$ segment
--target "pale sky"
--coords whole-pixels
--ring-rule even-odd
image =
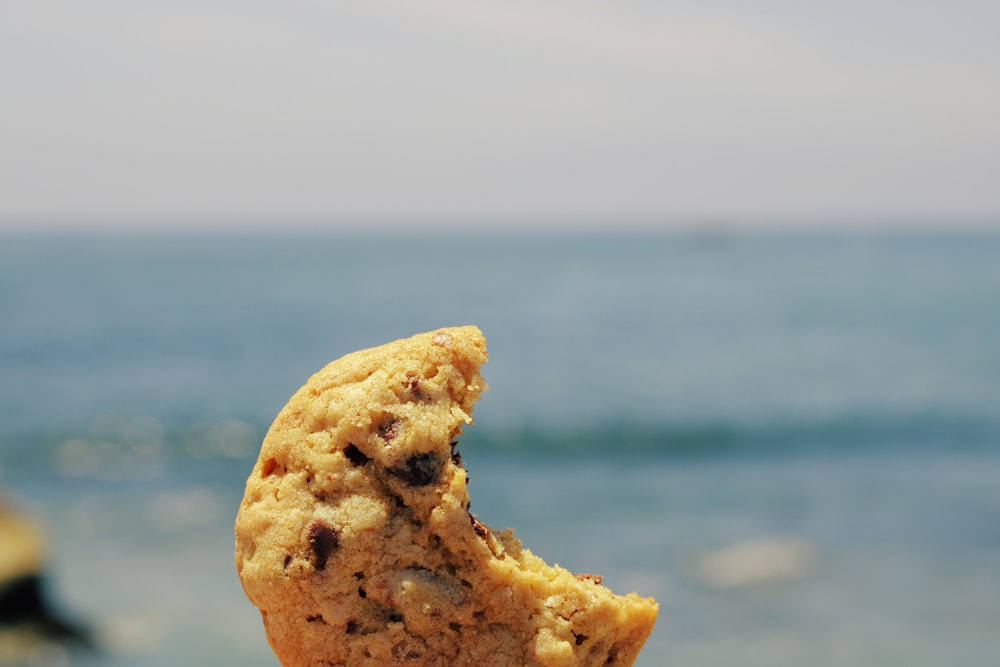
[[[356,0],[141,0],[0,0],[0,228],[185,226],[209,223],[222,227],[370,224],[633,226],[789,224],[967,224],[1000,227],[1000,1],[848,0],[844,2],[589,0]]]

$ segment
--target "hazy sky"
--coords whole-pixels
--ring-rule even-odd
[[[359,221],[466,224],[676,224],[970,222],[1000,226],[1000,1],[848,0],[844,2],[589,0],[270,1],[248,0],[0,0],[0,227],[194,224],[209,221],[219,225],[336,224]]]

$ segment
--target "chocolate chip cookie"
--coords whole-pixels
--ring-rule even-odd
[[[487,358],[485,339],[475,326],[441,329],[347,355],[316,373],[290,400],[271,426],[248,481],[236,522],[236,565],[247,596],[260,609],[270,644],[284,667],[323,667],[341,665],[463,666],[468,665],[631,665],[655,623],[657,606],[652,599],[612,594],[595,575],[575,575],[557,566],[549,566],[521,545],[510,530],[493,530],[470,513],[466,473],[455,447],[463,426],[472,423],[471,408],[487,386],[478,371]]]

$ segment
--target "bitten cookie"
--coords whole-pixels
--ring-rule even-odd
[[[316,373],[291,399],[268,430],[236,519],[236,565],[246,594],[260,610],[270,644],[284,667],[323,667],[341,665],[463,666],[468,665],[631,665],[656,622],[657,606],[652,599],[612,594],[594,575],[575,575],[557,566],[551,567],[522,546],[510,530],[495,531],[470,514],[467,476],[454,446],[464,424],[470,424],[473,404],[487,387],[478,371],[487,358],[485,339],[477,328],[471,326],[438,330],[347,355]]]

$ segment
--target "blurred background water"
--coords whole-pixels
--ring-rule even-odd
[[[312,372],[343,353],[445,325],[479,324],[488,338],[491,359],[483,371],[490,385],[461,444],[477,515],[495,527],[512,526],[530,549],[573,570],[600,573],[611,588],[658,597],[662,615],[638,665],[994,666],[1000,647],[1000,237],[993,233],[931,233],[785,233],[620,235],[472,234],[7,234],[0,238],[0,489],[47,529],[50,594],[64,612],[92,627],[100,647],[92,653],[52,648],[34,654],[30,665],[274,665],[257,612],[244,597],[232,564],[232,521],[260,441],[273,416]]]

